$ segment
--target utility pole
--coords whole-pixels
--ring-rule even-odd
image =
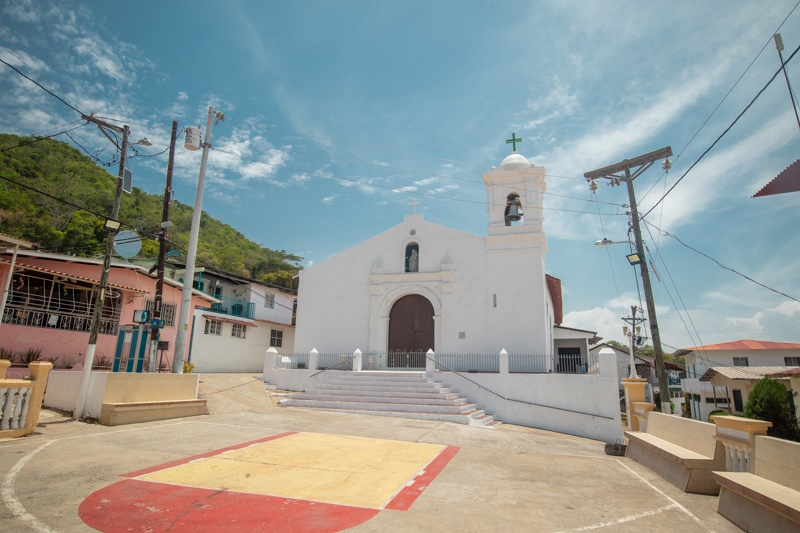
[[[645,296],[651,334],[655,355],[660,395],[660,410],[665,413],[670,413],[670,407],[668,383],[665,369],[663,353],[650,280],[641,232],[633,182],[639,176],[651,166],[656,160],[665,159],[663,167],[667,171],[672,166],[667,158],[672,155],[672,148],[668,146],[659,150],[595,170],[584,173],[585,178],[596,187],[594,180],[602,178],[608,179],[610,185],[619,185],[624,181],[627,185],[631,210],[631,223],[634,231],[636,247]],[[624,175],[619,174],[624,171]]]
[[[162,215],[159,236],[159,251],[157,267],[157,277],[155,293],[153,319],[157,320],[161,319],[163,299],[163,291],[166,248],[166,231],[171,225],[169,221],[169,211],[172,192],[171,188],[177,130],[177,121],[173,121],[172,126],[169,158],[164,196]],[[151,338],[150,355],[148,363],[148,370],[152,373],[157,371],[157,356],[159,332],[159,328],[151,328]]]
[[[217,121],[224,120],[224,115],[220,113],[215,114],[213,106],[209,106],[207,123],[202,144],[203,148],[199,173],[195,204],[194,207],[184,275],[184,282],[173,358],[172,373],[183,373],[183,366],[190,309],[196,255],[202,206],[204,183],[211,138],[212,123],[216,115]]]
[[[80,419],[83,415],[83,411],[91,374],[106,292],[110,268],[110,263],[116,231],[120,228],[118,223],[116,229],[110,229],[108,220],[105,225],[108,232],[98,290],[95,297],[93,313],[87,350],[84,360],[82,373],[76,405],[73,418]],[[106,136],[110,138],[105,128],[122,134],[122,140],[120,150],[120,159],[113,207],[110,220],[114,222],[118,220],[120,206],[123,189],[123,175],[125,167],[128,144],[128,138],[130,130],[127,125],[121,128],[91,116],[81,115],[84,120],[95,123]]]

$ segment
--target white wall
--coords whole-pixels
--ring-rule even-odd
[[[72,412],[76,407],[82,372],[73,370],[53,370],[49,374],[43,402],[44,406]],[[84,407],[85,415],[91,417],[99,417],[109,371],[92,371]]]
[[[263,370],[266,351],[269,348],[271,329],[283,330],[283,347],[277,350],[282,353],[289,353],[293,352],[294,328],[289,325],[279,325],[257,320],[254,327],[248,324],[244,339],[232,336],[233,323],[222,322],[221,335],[205,334],[205,316],[208,312],[198,311],[195,314],[195,323],[191,351],[191,361],[195,366],[195,372],[215,373],[220,372],[259,372]]]
[[[520,374],[474,373],[465,374],[473,383],[458,374],[447,372],[437,372],[434,379],[457,392],[504,422],[555,431],[610,442],[622,442],[623,437],[619,404],[618,380],[614,352],[599,354],[600,372],[595,374]],[[315,384],[323,383],[331,377],[344,371],[318,373],[314,370],[274,369],[274,361],[268,358],[263,369],[262,380],[283,390],[302,391]],[[486,390],[493,391],[508,399],[500,398]]]

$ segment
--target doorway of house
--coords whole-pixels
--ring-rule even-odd
[[[429,349],[434,349],[434,312],[433,307],[429,300],[422,296],[413,294],[405,296],[396,301],[391,309],[389,322],[388,363],[389,368],[425,368],[425,355]]]

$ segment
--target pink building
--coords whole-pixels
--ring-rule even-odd
[[[63,366],[72,361],[77,369],[81,367],[88,343],[95,298],[103,260],[74,257],[65,255],[20,250],[17,256],[6,305],[0,324],[0,347],[15,352],[41,348],[42,358],[58,358],[56,366]],[[120,326],[133,323],[134,311],[153,308],[156,280],[148,274],[147,269],[136,265],[112,262],[97,344],[95,363],[102,358],[113,361]],[[161,331],[161,340],[169,342],[169,360],[172,362],[182,285],[170,279],[165,279],[163,297],[162,317],[166,325]],[[5,286],[14,249],[0,248],[0,291]],[[190,318],[195,307],[208,307],[217,300],[195,289],[192,297]]]

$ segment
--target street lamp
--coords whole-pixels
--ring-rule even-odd
[[[82,119],[96,124],[101,131],[120,151],[120,160],[114,202],[111,215],[106,221],[104,226],[108,231],[97,295],[96,294],[88,344],[83,367],[75,409],[73,413],[73,418],[78,419],[82,417],[91,374],[106,292],[110,268],[110,263],[114,241],[114,237],[121,224],[118,220],[121,200],[128,146],[151,146],[150,142],[146,137],[134,143],[128,143],[130,128],[126,125],[122,127],[106,122],[92,115],[82,115]],[[121,145],[117,145],[115,138],[108,134],[107,130],[123,134]]]

